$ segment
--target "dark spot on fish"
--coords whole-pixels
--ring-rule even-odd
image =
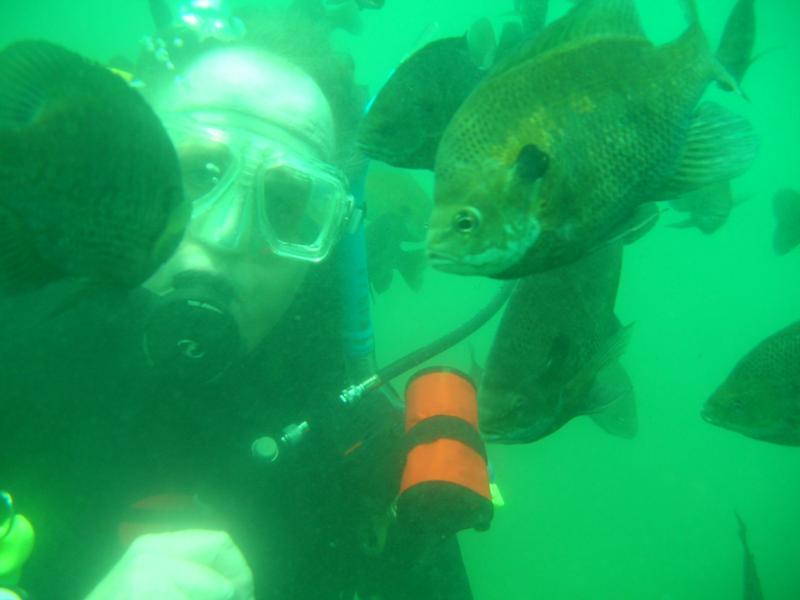
[[[524,181],[533,182],[543,177],[547,170],[549,163],[549,156],[533,144],[526,144],[519,152],[516,163],[516,175]]]

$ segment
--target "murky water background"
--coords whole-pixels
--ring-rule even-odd
[[[490,456],[507,505],[497,511],[491,531],[462,535],[464,553],[476,596],[479,600],[544,598],[550,600],[704,600],[741,598],[742,556],[733,511],[738,510],[746,520],[766,600],[800,599],[800,450],[763,443],[707,425],[698,417],[702,403],[745,352],[771,333],[800,317],[800,249],[781,259],[772,254],[771,195],[782,186],[800,187],[800,3],[795,0],[757,0],[759,27],[757,50],[772,50],[753,66],[744,84],[751,103],[714,92],[714,96],[752,119],[764,140],[757,165],[733,187],[741,202],[727,224],[713,236],[666,226],[681,217],[668,211],[654,232],[627,250],[617,310],[622,322],[636,322],[632,343],[622,360],[634,382],[639,402],[640,434],[633,442],[612,438],[586,419],[577,419],[552,436],[527,447],[490,447]],[[55,41],[103,61],[118,53],[134,57],[138,39],[152,29],[145,1],[60,0],[4,1],[0,43],[31,37]],[[502,14],[512,2],[429,0],[387,0],[385,9],[365,14],[366,28],[362,37],[338,36],[354,54],[360,81],[377,90],[393,67],[429,32],[439,36],[462,33],[477,16]],[[467,317],[487,300],[497,283],[427,272],[424,292],[415,296],[399,282],[374,305],[380,362],[384,363],[425,342]],[[678,34],[683,24],[676,0],[639,2],[647,30],[660,42]],[[714,43],[734,0],[698,0],[704,27]],[[466,344],[439,357],[435,362],[468,368]],[[472,339],[479,358],[486,357],[495,321]],[[569,4],[554,0],[553,12],[560,15]],[[429,185],[431,176],[421,172],[419,179]]]

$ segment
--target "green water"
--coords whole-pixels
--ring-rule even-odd
[[[751,102],[728,98],[724,102],[751,118],[763,139],[762,153],[754,168],[735,184],[735,195],[741,200],[728,223],[713,236],[666,227],[679,216],[668,212],[653,232],[626,251],[617,311],[623,322],[635,322],[635,334],[623,361],[633,380],[639,403],[640,433],[633,442],[612,438],[585,419],[577,419],[553,435],[528,447],[490,447],[490,456],[507,505],[498,510],[490,532],[462,534],[463,551],[477,599],[651,600],[740,599],[743,561],[733,511],[738,510],[747,522],[766,600],[800,599],[800,449],[774,446],[706,425],[699,417],[700,406],[740,356],[766,336],[800,317],[800,250],[780,259],[771,252],[771,195],[782,186],[800,187],[800,3],[796,0],[757,0],[759,27],[757,49],[774,49],[754,65],[744,85]],[[145,1],[4,1],[0,43],[31,37],[52,40],[104,61],[119,53],[133,57],[139,36],[151,30]],[[502,13],[512,2],[388,0],[385,9],[365,14],[366,28],[360,39],[341,34],[339,42],[353,50],[359,80],[375,90],[432,23],[439,22],[438,35],[461,33],[477,16]],[[465,319],[491,295],[496,283],[427,272],[424,292],[415,296],[398,283],[374,305],[380,362],[391,360]],[[682,20],[674,0],[640,2],[645,25],[654,38],[664,42],[680,30]],[[699,0],[702,22],[712,41],[717,39],[733,0]],[[468,350],[465,344],[437,358],[435,362],[468,367]],[[480,359],[486,356],[496,321],[472,339]],[[554,12],[561,13],[568,3],[554,2]]]

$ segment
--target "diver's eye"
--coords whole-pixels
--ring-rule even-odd
[[[210,192],[221,180],[231,165],[232,160],[228,149],[222,145],[210,144],[195,144],[182,147],[177,150],[180,161],[186,195],[189,200],[195,200]]]
[[[480,225],[481,217],[480,212],[473,208],[468,208],[460,211],[456,214],[453,221],[453,225],[457,232],[462,233],[470,233],[476,229]]]
[[[537,146],[533,144],[528,144],[523,146],[518,155],[516,163],[515,172],[517,176],[524,181],[531,182],[535,181],[543,177],[547,170],[549,165],[549,156]]]

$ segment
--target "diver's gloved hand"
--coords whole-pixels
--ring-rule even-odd
[[[221,531],[199,530],[187,530],[174,533],[144,535],[136,539],[122,558],[103,581],[93,591],[85,600],[150,600],[156,598],[160,600],[254,600],[252,573],[244,558],[227,533]]]

